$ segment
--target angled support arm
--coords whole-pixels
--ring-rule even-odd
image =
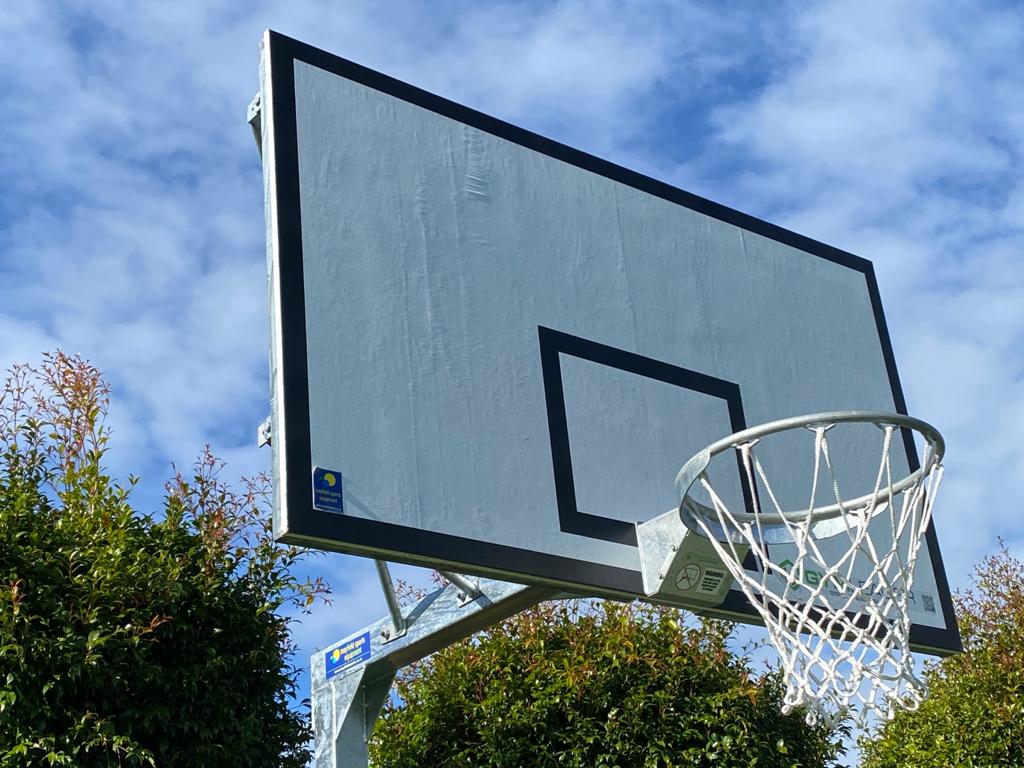
[[[315,768],[365,768],[368,764],[367,741],[398,669],[538,603],[565,595],[556,589],[526,586],[488,579],[477,580],[477,596],[467,602],[465,586],[473,586],[464,576],[465,585],[451,583],[425,597],[403,615],[395,599],[394,606],[406,632],[391,638],[390,633],[397,622],[389,600],[389,615],[315,654],[311,658],[312,710],[315,739]],[[378,573],[388,573],[386,564],[378,563]]]

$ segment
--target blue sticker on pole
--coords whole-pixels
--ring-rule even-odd
[[[342,487],[342,474],[337,471],[314,467],[313,476],[313,505],[315,509],[334,513],[343,514],[344,510]]]
[[[325,653],[325,659],[326,679],[330,678],[347,668],[370,659],[371,655],[371,643],[370,632],[369,631],[343,642],[338,646]]]

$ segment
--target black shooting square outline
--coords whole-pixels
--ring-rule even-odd
[[[560,360],[560,355],[566,355],[665,383],[722,400],[727,406],[731,432],[735,433],[747,428],[739,384],[542,326],[538,326],[539,344],[560,529],[565,532],[637,547],[636,531],[633,523],[589,513],[578,508]]]

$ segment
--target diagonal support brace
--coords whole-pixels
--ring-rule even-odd
[[[470,579],[463,575],[457,573],[445,571],[437,571],[445,580],[456,587],[460,590],[460,602],[467,603],[477,599],[483,594],[480,588],[478,581]]]
[[[382,560],[376,559],[375,563],[391,620],[391,627],[381,631],[385,641],[392,641],[406,634],[408,624],[402,613],[387,563]]]

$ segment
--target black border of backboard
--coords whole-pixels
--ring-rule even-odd
[[[331,550],[383,556],[420,564],[450,562],[465,570],[529,580],[539,584],[575,583],[592,587],[595,593],[624,597],[642,593],[640,572],[508,547],[315,510],[312,505],[310,434],[295,95],[294,61],[301,61],[574,166],[864,274],[897,411],[907,413],[872,263],[866,260],[513,125],[270,30],[266,38],[273,97],[263,108],[273,110],[272,126],[276,172],[275,209],[278,267],[276,305],[281,318],[280,365],[284,391],[278,392],[288,433],[280,459],[289,468],[285,499],[278,501],[287,508],[287,530],[282,532],[281,541]],[[945,654],[963,649],[933,523],[925,535],[947,629],[915,625],[911,631],[912,648]],[[720,611],[752,617],[756,615],[740,593],[732,591]],[[908,463],[916,469],[918,460],[912,439],[905,435]]]

